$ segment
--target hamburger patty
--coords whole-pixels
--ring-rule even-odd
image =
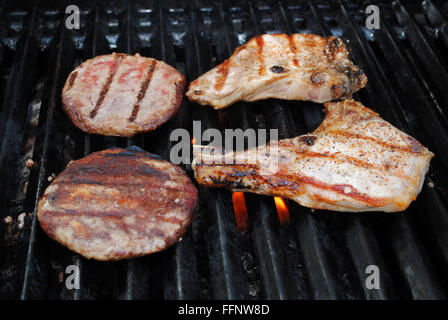
[[[138,54],[133,56],[120,53],[98,56],[83,63],[70,73],[63,88],[62,95],[63,108],[77,127],[88,133],[105,135],[130,137],[141,132],[152,131],[170,119],[178,111],[182,99],[185,82],[184,76],[172,67],[161,61],[143,57]]]
[[[115,148],[93,153],[84,158],[69,163],[67,167],[47,188],[38,203],[37,214],[42,228],[52,238],[85,257],[100,260],[117,260],[136,257],[160,251],[175,243],[184,234],[191,222],[198,198],[197,190],[189,178],[180,167],[174,165],[136,147],[131,147],[126,149]]]

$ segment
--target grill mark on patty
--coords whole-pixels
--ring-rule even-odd
[[[317,136],[307,135],[303,136],[300,136],[298,140],[304,143],[309,146],[315,145],[314,144],[317,138]]]
[[[134,106],[133,109],[132,113],[128,120],[130,121],[128,122],[132,122],[135,120],[140,109],[140,104],[143,99],[144,98],[150,83],[157,64],[157,60],[152,60],[151,64],[148,67],[148,69],[144,82],[143,82],[137,97],[137,101]]]
[[[158,215],[157,214],[157,219],[166,223],[177,225],[181,225],[185,222],[183,220],[172,216]]]
[[[142,184],[128,184],[119,182],[115,183],[105,183],[88,181],[67,181],[57,185],[58,187],[57,191],[51,192],[42,196],[41,200],[45,200],[49,211],[59,211],[82,215],[84,212],[88,217],[91,211],[101,210],[105,216],[112,215],[117,215],[112,212],[119,211],[123,212],[123,216],[138,216],[141,212],[141,208],[149,207],[154,208],[153,214],[155,219],[164,215],[163,213],[181,207],[188,208],[192,204],[189,200],[185,198],[185,192],[190,191],[181,186],[185,184],[179,184],[175,186],[165,186],[162,184],[155,184],[150,182]],[[165,195],[170,197],[170,201],[165,200]],[[174,199],[184,199],[180,202],[175,202]],[[184,214],[183,212],[176,213],[178,217]],[[84,203],[85,199],[89,199],[88,203]],[[112,195],[114,200],[109,200]]]
[[[78,72],[76,71],[72,73],[71,72],[68,82],[68,86],[66,90],[66,91],[70,90],[73,86],[76,79],[78,75]]]
[[[101,91],[97,101],[93,110],[91,112],[89,117],[93,119],[96,115],[103,102],[104,101],[109,90],[110,86],[122,60],[123,60],[124,56],[123,54],[116,54],[116,56],[112,68],[110,69],[108,77]]]
[[[56,207],[52,210],[46,210],[44,215],[51,216],[74,216],[78,217],[82,216],[91,217],[97,217],[118,218],[122,218],[127,216],[131,216],[135,213],[129,210],[113,211],[106,211],[102,210],[98,211],[86,210],[85,208],[82,210],[74,210],[60,207]]]
[[[264,43],[263,36],[258,36],[256,37],[255,38],[256,44],[258,49],[257,58],[260,64],[259,75],[264,75],[266,71],[263,55],[263,49]]]
[[[178,207],[180,205],[171,201],[166,201],[160,197],[168,196],[172,197],[183,198],[185,190],[161,188],[155,189],[147,189],[140,191],[141,187],[123,185],[119,187],[100,185],[98,188],[91,184],[86,185],[78,184],[67,184],[57,192],[48,194],[41,199],[47,199],[49,205],[56,210],[62,209],[73,210],[82,212],[84,211],[95,210],[99,207],[104,211],[113,211],[117,210],[128,211],[132,211],[134,206],[141,208],[149,207],[158,208],[153,212],[164,211]],[[183,206],[188,207],[190,202],[185,202]],[[87,198],[89,203],[84,203]],[[99,190],[95,192],[95,187]],[[136,214],[142,211],[136,211]]]

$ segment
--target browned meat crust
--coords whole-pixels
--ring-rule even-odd
[[[43,230],[52,238],[85,257],[100,260],[117,260],[136,257],[160,251],[177,242],[190,225],[198,200],[197,190],[191,181],[181,168],[159,158],[136,147],[125,149],[115,148],[94,153],[84,158],[71,162],[46,190],[38,204],[37,215]]]
[[[333,36],[325,37],[309,34],[264,34],[253,38],[243,45],[237,48],[230,58],[190,83],[189,88],[186,94],[190,100],[205,105],[210,105],[217,109],[224,108],[238,101],[254,101],[271,98],[291,100],[306,100],[321,103],[337,99],[348,99],[354,93],[365,86],[367,82],[367,78],[361,69],[351,61],[348,49],[342,40]]]
[[[185,84],[184,76],[175,69],[163,62],[150,58],[141,57],[138,53],[133,56],[120,53],[114,53],[109,55],[98,56],[83,63],[70,73],[64,86],[62,94],[63,108],[77,127],[86,132],[95,134],[130,137],[138,133],[150,131],[155,129],[170,119],[179,110]]]

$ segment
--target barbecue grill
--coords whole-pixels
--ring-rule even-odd
[[[236,1],[158,1],[31,2],[22,5],[16,1],[4,1],[1,6],[0,23],[0,297],[4,299],[374,299],[446,299],[448,290],[448,218],[446,189],[448,184],[448,92],[446,88],[448,81],[448,4],[438,0],[412,1],[374,1],[380,10],[380,29],[367,29],[365,24],[367,1],[258,1],[250,2]],[[200,205],[192,226],[179,243],[162,252],[129,261],[101,262],[85,259],[48,238],[40,228],[36,216],[36,203],[54,176],[63,170],[69,161],[106,148],[137,145],[168,160],[171,146],[170,132],[176,128],[186,128],[191,134],[193,120],[201,121],[202,129],[213,128],[277,128],[281,139],[313,131],[324,118],[322,104],[271,100],[238,104],[218,111],[183,100],[181,110],[174,119],[155,131],[130,138],[105,137],[85,134],[72,124],[61,108],[60,91],[69,72],[83,61],[96,55],[114,52],[137,53],[165,61],[186,75],[187,83],[230,56],[237,46],[262,33],[305,33],[338,36],[349,42],[353,59],[365,72],[369,79],[368,86],[354,96],[395,126],[414,137],[435,153],[422,192],[414,203],[403,213],[340,213],[308,209],[288,200],[282,213],[273,198],[248,194],[235,196],[229,191],[199,187]],[[67,29],[65,7],[71,4],[79,5],[80,12],[80,29]],[[68,289],[65,283],[67,265],[76,265],[80,272],[80,289]],[[366,267],[376,265],[380,271],[380,289],[368,289]],[[192,176],[191,166],[185,164],[184,169]],[[236,203],[245,197],[245,203]]]

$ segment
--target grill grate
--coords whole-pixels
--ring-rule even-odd
[[[306,299],[445,299],[448,288],[448,217],[446,195],[448,165],[447,92],[448,6],[440,0],[380,2],[381,30],[368,30],[364,27],[366,3],[359,1],[231,1],[219,2],[198,0],[185,5],[178,1],[98,1],[81,5],[81,29],[67,30],[64,23],[65,4],[17,8],[7,1],[0,6],[0,40],[0,197],[1,219],[12,216],[14,224],[0,223],[0,297],[28,299],[42,298],[61,299]],[[108,147],[138,145],[168,160],[171,143],[168,136],[173,129],[183,127],[192,132],[192,120],[200,120],[203,128],[279,128],[279,138],[291,137],[314,130],[323,119],[322,106],[313,103],[273,100],[243,103],[218,111],[183,101],[181,111],[174,119],[154,132],[130,138],[90,136],[75,128],[61,109],[60,93],[67,74],[83,61],[94,56],[115,51],[141,54],[166,61],[186,75],[187,83],[230,56],[234,49],[259,33],[304,32],[338,36],[349,40],[354,60],[367,74],[370,82],[355,97],[394,125],[415,137],[436,154],[421,195],[404,214],[353,214],[312,211],[289,201],[291,222],[280,226],[273,198],[246,194],[249,222],[248,232],[237,233],[231,195],[228,191],[199,188],[201,202],[192,227],[178,244],[163,252],[133,260],[110,263],[87,260],[57,244],[43,233],[36,218],[35,206],[53,174],[59,173],[69,161]],[[65,266],[76,264],[81,270],[81,290],[66,290],[63,277]],[[381,270],[381,286],[379,290],[365,289],[365,268],[372,263]],[[27,213],[22,230],[15,221],[22,212]],[[33,159],[35,166],[27,168],[26,159]]]

